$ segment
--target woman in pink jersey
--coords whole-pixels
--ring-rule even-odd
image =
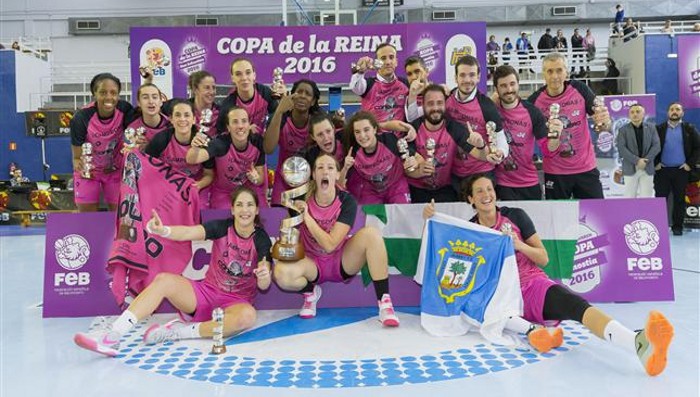
[[[143,140],[140,144],[145,145],[149,142],[160,132],[170,127],[170,123],[167,117],[160,112],[163,104],[163,95],[157,86],[151,83],[147,83],[140,86],[137,92],[138,107],[135,115],[136,119],[127,122],[127,129],[131,128],[135,130],[143,129]]]
[[[148,144],[145,149],[145,153],[158,158],[171,165],[175,170],[183,172],[195,181],[195,185],[200,191],[210,185],[214,179],[214,164],[212,160],[201,164],[187,164],[186,156],[197,133],[194,123],[194,108],[191,102],[183,100],[176,100],[172,108],[172,120],[173,126],[157,134]]]
[[[310,128],[310,141],[304,149],[303,156],[310,164],[313,164],[318,156],[323,153],[329,154],[335,158],[341,165],[344,160],[345,154],[343,146],[343,130],[336,131],[332,118],[324,112],[317,112],[312,115],[309,122]]]
[[[123,133],[126,120],[131,117],[134,110],[130,103],[119,99],[121,84],[120,79],[109,73],[102,73],[93,77],[89,87],[96,100],[76,112],[70,124],[74,175],[74,197],[76,205],[81,212],[98,210],[101,192],[110,210],[115,210],[118,202],[120,179],[123,166],[123,158],[120,152],[123,144]],[[83,147],[84,143],[90,143],[92,150],[92,168],[89,179],[83,176]]]
[[[666,364],[668,347],[673,336],[673,326],[659,311],[651,311],[644,329],[635,332],[627,328],[582,298],[561,285],[551,280],[542,269],[548,263],[548,254],[530,218],[523,210],[518,208],[496,207],[496,194],[492,180],[484,174],[477,174],[468,179],[466,185],[466,193],[468,201],[477,212],[471,221],[510,235],[513,240],[524,303],[524,320],[519,318],[511,318],[506,327],[514,331],[530,334],[538,329],[530,323],[543,324],[547,321],[573,320],[581,323],[597,336],[603,339],[637,354],[648,374],[654,376],[662,372]],[[545,331],[537,331],[542,337],[538,342],[548,344]],[[557,342],[551,347],[561,345],[561,336],[550,339]],[[424,214],[429,217],[434,210],[429,205]]]
[[[309,120],[312,114],[319,111],[318,101],[320,97],[320,92],[315,82],[307,79],[302,79],[295,82],[290,95],[283,97],[273,116],[265,133],[264,142],[264,149],[267,154],[272,154],[279,143],[279,153],[272,191],[271,205],[279,205],[281,201],[281,193],[291,188],[283,181],[281,170],[282,165],[287,158],[297,155],[301,155],[307,143],[309,132]]]
[[[377,134],[379,126],[374,116],[366,111],[359,111],[350,118],[346,130],[347,154],[340,178],[344,185],[346,178],[352,183],[347,183],[348,189],[357,200],[359,204],[402,204],[411,202],[409,187],[406,175],[412,174],[416,176],[418,162],[413,153],[408,153],[408,145],[406,148],[408,157],[404,160],[398,146],[399,139],[393,134]]]
[[[211,338],[216,323],[210,319],[214,308],[224,308],[224,336],[234,335],[254,325],[256,320],[256,310],[252,305],[258,289],[266,290],[271,282],[270,261],[270,238],[260,224],[257,197],[250,189],[241,188],[233,194],[231,208],[233,219],[214,220],[198,226],[164,226],[155,210],[147,226],[149,232],[175,241],[190,241],[213,240],[212,258],[204,280],[194,281],[179,275],[161,272],[155,279],[107,329],[89,333],[77,333],[74,338],[75,343],[83,348],[112,357],[118,355],[120,338],[130,330],[140,321],[153,313],[163,300],[167,299],[180,313],[182,317],[192,321],[186,323],[177,318],[163,325],[154,324],[144,333],[144,344],[151,344],[193,338]]]
[[[215,179],[211,187],[211,208],[226,209],[230,202],[230,196],[232,192],[242,186],[248,187],[256,193],[260,206],[267,207],[267,198],[264,180],[264,172],[265,158],[263,150],[262,136],[252,133],[247,113],[243,108],[232,107],[225,116],[228,134],[222,134],[215,139],[210,141],[200,136],[195,137],[193,141],[193,148],[187,153],[187,161],[191,164],[197,164],[213,160],[214,158],[216,171]]]
[[[218,129],[216,123],[220,113],[220,107],[215,103],[216,87],[215,77],[209,72],[204,70],[195,72],[189,75],[188,80],[188,90],[191,96],[188,100],[194,107],[195,123],[199,128],[204,125],[208,136],[213,137],[217,136],[220,131],[224,131],[224,129]],[[170,117],[176,98],[167,101],[163,105],[163,113]],[[211,117],[208,122],[203,123],[202,116],[204,112],[211,112]]]
[[[295,262],[276,261],[274,273],[275,280],[279,287],[286,290],[304,293],[304,305],[300,312],[301,318],[313,318],[316,314],[316,305],[321,296],[320,284],[324,282],[344,282],[360,271],[366,262],[375,288],[379,309],[379,320],[384,326],[395,327],[399,325],[399,321],[395,314],[389,293],[387,252],[379,231],[370,227],[363,227],[350,238],[349,233],[354,222],[357,210],[357,204],[350,194],[335,187],[339,176],[339,167],[337,161],[330,155],[321,153],[313,165],[311,188],[305,201],[296,201],[295,205],[303,214],[303,223],[300,230],[301,240],[305,248],[305,258]]]

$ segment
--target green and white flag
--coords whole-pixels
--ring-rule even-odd
[[[572,272],[574,255],[578,234],[578,223],[579,205],[578,201],[508,201],[505,206],[522,208],[531,218],[549,256],[549,263],[544,269],[549,276],[556,279],[569,278]],[[387,248],[390,265],[397,269],[401,274],[414,277],[416,270],[421,241],[421,236],[424,224],[422,213],[425,204],[393,204],[389,205],[364,205],[363,210],[366,215],[366,225],[375,227],[380,230]],[[466,220],[471,219],[476,213],[468,203],[436,203],[436,211]]]

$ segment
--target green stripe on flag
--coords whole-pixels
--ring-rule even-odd
[[[549,262],[547,266],[543,269],[550,278],[557,279],[570,278],[573,270],[573,261],[577,240],[551,240],[543,239],[542,242],[548,254]]]
[[[421,240],[412,238],[384,238],[384,242],[387,249],[389,266],[396,268],[404,276],[412,277],[416,274],[418,258],[420,251]],[[367,285],[372,282],[366,264],[362,270],[363,284]]]

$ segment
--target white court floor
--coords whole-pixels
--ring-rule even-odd
[[[599,340],[574,323],[565,323],[566,340],[563,347],[546,355],[539,355],[526,348],[506,348],[494,346],[474,335],[458,338],[431,338],[421,331],[415,307],[400,310],[401,328],[383,331],[374,318],[374,309],[330,310],[319,312],[319,318],[300,323],[292,310],[260,313],[260,327],[229,342],[227,357],[208,356],[209,342],[178,342],[148,349],[137,342],[145,327],[141,326],[121,343],[124,354],[111,360],[80,349],[73,344],[72,337],[75,332],[87,330],[93,318],[42,319],[40,305],[42,299],[44,235],[0,237],[0,279],[1,361],[0,396],[186,396],[435,396],[450,393],[497,396],[699,396],[699,326],[700,232],[686,232],[682,237],[671,237],[676,302],[599,305],[608,313],[631,328],[641,328],[650,309],[660,309],[674,324],[676,335],[670,349],[668,366],[662,376],[647,378],[635,355]]]

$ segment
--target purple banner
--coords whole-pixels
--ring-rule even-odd
[[[655,123],[656,105],[656,94],[645,94],[643,95],[626,95],[606,96],[602,97],[612,120],[612,131],[604,131],[597,134],[591,132],[597,159],[597,167],[600,172],[600,178],[605,198],[624,197],[624,187],[619,156],[615,144],[615,140],[619,129],[629,122],[629,109],[632,105],[639,104],[645,108],[645,122]]]
[[[486,69],[485,47],[486,39],[486,28],[483,22],[459,23],[430,23],[347,26],[251,27],[176,27],[132,28],[130,32],[132,82],[143,82],[137,70],[142,65],[149,65],[154,68],[154,82],[169,97],[186,97],[187,78],[191,72],[206,70],[216,76],[218,84],[231,84],[230,64],[235,58],[244,57],[250,59],[255,66],[258,83],[271,84],[274,68],[282,67],[285,81],[289,85],[300,78],[308,78],[318,83],[329,84],[348,84],[351,76],[351,64],[364,55],[373,57],[376,45],[386,42],[393,44],[398,50],[397,75],[404,75],[403,62],[408,56],[419,55],[424,59],[430,71],[430,79],[437,83],[445,83],[450,87],[455,86],[454,62],[461,56],[469,54],[476,56],[481,61],[481,71]],[[479,89],[486,91],[486,79],[482,78]],[[133,84],[133,97],[140,84]]]
[[[575,255],[574,270],[570,279],[561,280],[564,284],[590,301],[595,302],[665,301],[674,299],[672,268],[665,200],[656,198],[642,199],[590,200],[580,200],[580,235]]]
[[[695,109],[700,108],[700,35],[695,34],[678,35],[677,49],[678,47],[678,71],[679,93],[679,101],[685,109]]]

